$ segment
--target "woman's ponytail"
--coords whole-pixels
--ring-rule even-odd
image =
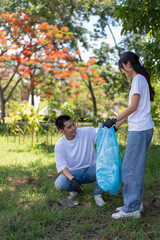
[[[139,57],[134,53],[130,51],[127,52],[125,52],[120,59],[118,63],[119,67],[124,69],[125,70],[122,63],[127,64],[128,60],[130,62],[134,70],[137,74],[140,74],[144,76],[145,77],[149,87],[150,95],[150,100],[153,101],[154,101],[154,98],[155,92],[152,86],[151,87],[150,76],[148,72],[144,66],[143,65]]]

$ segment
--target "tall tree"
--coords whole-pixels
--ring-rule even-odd
[[[9,13],[4,13],[0,15],[0,69],[1,67],[0,75],[0,88],[1,110],[1,118],[4,119],[5,115],[5,105],[11,96],[14,90],[22,79],[21,77],[21,73],[22,73],[24,69],[22,68],[21,63],[20,52],[23,51],[19,49],[19,43],[20,39],[23,39],[26,33],[27,32],[33,34],[33,30],[30,25],[30,24],[34,22],[34,19],[31,19],[27,14],[19,15],[14,14],[10,15]],[[6,91],[13,82],[12,87],[7,93],[7,95],[5,95]]]
[[[153,1],[151,0],[131,0],[133,1],[128,0],[118,1],[120,0],[117,1],[116,11],[116,15],[122,22],[122,28],[123,26],[122,32],[123,34],[132,33],[143,35],[146,39],[144,46],[144,54],[146,51],[145,57],[148,67],[153,71],[160,76],[159,72],[160,64],[160,53],[159,49],[160,35],[160,23],[159,19],[160,9],[160,1],[158,0]]]
[[[96,60],[95,58],[91,58],[87,63],[80,62],[78,68],[79,73],[80,77],[83,81],[88,89],[91,97],[93,106],[93,110],[94,116],[97,116],[97,107],[96,98],[94,92],[93,86],[96,85],[103,84],[107,82],[102,78],[104,77],[100,77],[99,70],[98,72],[96,64]]]
[[[35,24],[36,19],[31,19],[28,14],[21,12],[17,14],[13,13],[14,14],[4,13],[0,15],[0,88],[1,110],[1,118],[4,119],[5,115],[5,105],[21,80],[25,79],[30,81],[29,89],[32,94],[32,104],[34,104],[33,95],[34,97],[34,88],[39,82],[39,76],[44,86],[47,85],[45,78],[46,73],[52,75],[52,81],[56,79],[64,81],[69,75],[73,74],[74,66],[75,57],[70,53],[66,47],[68,43],[74,35],[70,32],[69,32],[67,27],[62,27],[59,30],[56,25],[52,26],[46,22],[39,25]]]
[[[97,1],[89,0],[86,1],[82,0],[37,0],[39,1],[31,0],[11,0],[8,4],[3,3],[3,8],[1,8],[1,11],[7,11],[12,12],[19,11],[24,9],[28,12],[35,16],[39,16],[39,23],[47,21],[49,24],[56,25],[59,27],[66,26],[75,34],[83,44],[83,45],[87,50],[89,47],[88,39],[86,34],[91,31],[83,26],[83,21],[89,21],[91,16],[97,16],[97,22],[95,25],[95,35],[93,37],[93,32],[90,36],[95,38],[105,36],[105,29],[107,25],[111,31],[110,25],[115,24],[114,17],[114,12],[115,0],[95,0]],[[74,43],[71,44],[74,46]]]
[[[143,36],[143,41],[142,39],[140,46],[139,42],[135,41],[134,45],[136,50],[141,53],[140,55],[143,59],[145,65],[150,72],[151,73],[152,81],[154,85],[156,93],[155,100],[156,100],[155,109],[160,119],[160,110],[159,106],[160,92],[160,70],[159,72],[160,66],[160,22],[159,18],[160,12],[160,1],[156,0],[152,1],[153,0],[117,0],[116,13],[117,18],[121,19],[123,28],[122,31],[123,34],[130,34],[130,36],[133,36],[133,33]],[[141,48],[136,47],[139,45]]]

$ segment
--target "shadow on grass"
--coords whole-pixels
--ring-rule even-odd
[[[12,197],[18,197],[22,192],[25,197],[30,198],[33,193],[37,194],[42,191],[42,188],[46,189],[46,193],[47,195],[50,190],[50,188],[54,188],[54,182],[58,175],[57,171],[56,173],[56,168],[55,163],[46,166],[42,165],[39,161],[33,163],[29,166],[27,167],[13,166],[5,167],[7,166],[0,167],[0,201],[1,199],[0,206],[1,206],[3,202],[10,201],[8,200]]]
[[[43,164],[43,160],[37,160],[29,164],[28,165],[27,167],[15,166],[1,166],[0,169],[0,183],[3,184],[7,183],[9,177],[21,177],[24,175],[28,175],[26,176],[31,177],[34,173],[34,177],[35,176],[39,178],[44,178],[48,176],[48,174],[54,173],[55,175],[59,175],[58,174],[56,171],[56,165],[55,163],[45,166]]]

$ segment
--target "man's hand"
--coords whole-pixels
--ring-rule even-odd
[[[80,193],[81,191],[81,186],[82,186],[78,180],[74,177],[74,178],[71,179],[71,181],[72,187],[74,191]]]
[[[103,124],[103,128],[105,126],[108,128],[112,127],[116,122],[115,123],[114,118],[110,119],[109,117]]]

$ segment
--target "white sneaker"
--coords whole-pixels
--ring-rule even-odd
[[[112,218],[117,219],[128,217],[135,217],[136,219],[140,218],[140,211],[138,210],[128,213],[126,213],[122,211],[120,211],[116,213],[112,214]]]
[[[94,198],[97,206],[102,207],[106,204],[105,203],[104,200],[103,200],[101,195],[99,194],[97,195],[95,195]]]
[[[143,203],[141,203],[139,210],[141,213],[143,210]],[[121,211],[123,207],[120,207],[116,208],[117,213],[118,212]]]
[[[68,195],[68,199],[72,199],[72,198],[77,196],[78,193],[76,192],[70,192],[69,197]]]

